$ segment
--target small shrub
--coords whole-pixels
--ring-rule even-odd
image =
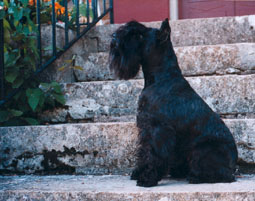
[[[30,76],[36,71],[37,63],[39,58],[37,46],[37,27],[35,23],[36,18],[35,7],[29,0],[6,0],[0,2],[0,6],[4,7],[4,10],[0,11],[0,19],[3,19],[4,25],[4,53],[5,75],[5,84],[6,94],[10,94],[16,89],[22,87],[14,97],[0,108],[0,126],[28,125],[27,124],[33,125],[40,124],[37,115],[46,109],[53,108],[58,105],[64,104],[65,100],[60,86],[57,82],[47,83],[39,83],[38,79]],[[25,81],[29,78],[32,78],[27,82]],[[44,10],[41,11],[43,14]]]

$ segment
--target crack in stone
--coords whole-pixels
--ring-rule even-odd
[[[255,150],[255,147],[251,146],[250,146],[245,142],[241,141],[237,143],[237,145],[242,146],[249,150]]]

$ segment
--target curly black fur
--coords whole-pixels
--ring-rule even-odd
[[[146,187],[155,186],[165,175],[169,174],[173,177],[180,178],[187,178],[190,183],[202,183],[231,182],[235,181],[234,173],[238,155],[236,145],[233,137],[231,133],[219,116],[214,112],[210,108],[192,88],[182,75],[170,38],[171,30],[167,18],[162,24],[160,29],[148,28],[138,22],[132,21],[121,27],[113,34],[110,49],[110,69],[114,71],[117,77],[124,79],[129,79],[135,77],[141,65],[145,80],[145,86],[140,96],[138,110],[137,121],[137,125],[139,129],[139,145],[137,155],[137,162],[136,167],[131,176],[131,179],[137,180],[137,185]]]

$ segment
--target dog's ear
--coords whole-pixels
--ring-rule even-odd
[[[112,36],[112,40],[110,46],[110,51],[109,58],[110,68],[115,74],[118,78],[127,80],[132,78],[136,76],[136,75],[139,71],[141,62],[141,58],[142,46],[143,37],[139,29],[137,24],[141,25],[140,24],[136,22],[131,22],[126,25],[122,27],[119,28]]]
[[[158,38],[161,42],[161,43],[167,41],[168,39],[170,40],[171,29],[170,27],[168,18],[167,18],[163,21],[162,22],[159,32],[160,31]]]

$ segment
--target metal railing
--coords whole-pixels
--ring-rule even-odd
[[[4,20],[0,19],[0,101],[3,100],[4,100],[4,34],[3,21]]]
[[[83,36],[103,18],[109,13],[110,23],[113,23],[113,0],[74,0],[73,6],[75,7],[76,11],[76,17],[74,27],[76,34],[75,38],[69,41],[69,33],[70,27],[68,13],[68,0],[62,0],[61,2],[65,9],[64,25],[65,37],[64,46],[60,51],[57,47],[56,34],[56,22],[55,4],[56,0],[51,0],[51,15],[52,37],[52,55],[46,61],[42,55],[42,46],[41,39],[42,41],[41,30],[41,5],[40,0],[35,1],[36,3],[36,22],[38,27],[37,38],[37,45],[39,56],[37,69],[31,77],[38,75],[58,58],[76,42]],[[22,88],[25,83],[17,89],[15,89],[10,93],[6,95],[5,88],[5,80],[4,57],[4,33],[3,20],[0,20],[0,107],[9,100]],[[81,1],[85,2],[86,6],[86,23],[80,23],[80,5]],[[99,2],[102,7],[102,12],[100,15],[98,14],[99,8]],[[92,18],[90,15],[90,10],[92,13]],[[26,82],[29,82],[29,78]]]

